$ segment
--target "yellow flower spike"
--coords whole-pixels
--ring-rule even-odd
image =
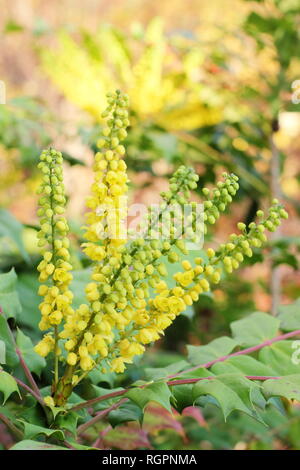
[[[125,151],[120,142],[127,136],[126,128],[128,124],[127,97],[118,91],[108,96],[108,107],[103,116],[106,121],[102,138],[98,141],[99,151],[95,156],[92,194],[87,204],[90,209],[86,216],[84,252],[94,263],[91,281],[86,287],[87,304],[82,304],[74,311],[71,306],[73,295],[68,286],[72,280],[68,238],[68,223],[63,215],[65,202],[64,189],[62,182],[61,155],[53,150],[43,152],[39,166],[44,175],[43,183],[40,189],[39,214],[41,221],[41,230],[38,238],[43,258],[38,267],[42,284],[39,289],[42,300],[40,307],[42,318],[39,324],[41,330],[52,329],[34,348],[43,358],[52,352],[56,352],[55,379],[53,385],[55,405],[64,405],[74,386],[97,364],[102,368],[107,365],[110,370],[121,374],[135,356],[144,353],[145,345],[159,339],[169,325],[189,306],[198,300],[200,294],[209,290],[211,284],[220,282],[222,269],[230,272],[237,268],[246,256],[252,256],[252,248],[258,247],[266,241],[265,230],[275,231],[280,217],[285,218],[286,214],[278,202],[274,203],[266,220],[244,227],[241,235],[232,234],[228,242],[215,251],[211,247],[206,251],[208,262],[198,257],[192,263],[186,259],[182,261],[182,269],[173,276],[176,282],[169,286],[160,278],[167,275],[167,262],[175,263],[188,253],[185,241],[176,235],[176,226],[167,234],[162,230],[163,240],[152,238],[147,228],[142,238],[127,243],[120,223],[126,216],[126,201],[127,183],[126,164],[121,158]],[[215,190],[204,190],[204,231],[208,224],[214,224],[239,187],[235,175],[224,175],[224,181],[218,183]],[[167,207],[175,203],[181,206],[189,202],[190,190],[196,189],[198,177],[191,169],[179,167],[170,180],[169,191],[163,192],[160,216]],[[57,339],[65,344],[67,367],[62,378],[57,380],[58,358],[64,362]],[[156,294],[153,299],[149,299],[151,286]],[[175,217],[181,218],[179,212],[174,210]],[[193,224],[195,220],[191,217],[189,223]]]

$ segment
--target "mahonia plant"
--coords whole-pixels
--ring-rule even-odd
[[[223,271],[230,273],[239,267],[245,257],[252,257],[253,248],[262,247],[267,241],[265,230],[273,232],[287,214],[283,207],[275,199],[266,217],[261,210],[257,212],[258,222],[252,222],[248,225],[238,223],[239,234],[231,234],[228,243],[222,244],[216,249],[208,248],[204,258],[196,256],[193,263],[185,258],[188,253],[187,240],[197,241],[197,225],[202,224],[204,235],[231,202],[239,187],[237,175],[224,173],[214,190],[203,189],[203,212],[200,218],[195,209],[196,203],[190,202],[191,190],[196,189],[198,178],[193,169],[181,166],[170,179],[169,190],[161,194],[162,200],[153,222],[153,215],[149,209],[140,236],[134,239],[129,238],[123,224],[126,219],[128,180],[124,158],[125,149],[121,142],[127,137],[126,129],[129,125],[128,110],[128,96],[118,91],[107,95],[108,106],[103,114],[106,124],[97,143],[99,150],[95,155],[92,193],[87,202],[88,209],[84,231],[83,251],[92,263],[91,279],[85,290],[87,302],[74,309],[72,305],[73,295],[69,285],[72,280],[68,234],[69,229],[64,213],[66,200],[62,169],[62,154],[51,148],[42,152],[38,166],[43,173],[38,210],[41,226],[38,243],[42,251],[43,258],[38,267],[40,284],[39,293],[42,297],[40,329],[46,332],[43,338],[35,347],[35,352],[44,357],[51,353],[54,358],[54,377],[51,396],[44,398],[48,406],[64,406],[74,387],[96,367],[103,371],[124,372],[126,365],[132,363],[135,357],[144,353],[146,345],[157,340],[164,334],[164,330],[189,306],[198,300],[201,293],[209,291],[212,285],[219,283]],[[181,224],[182,209],[186,204],[191,208],[187,226],[183,229],[183,237],[178,237],[178,228]],[[174,283],[167,286],[168,265],[180,261],[183,269],[174,274]],[[172,222],[167,230],[164,224],[164,214],[171,208]],[[63,374],[59,377],[59,363],[64,366]]]

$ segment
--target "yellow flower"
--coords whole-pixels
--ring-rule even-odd
[[[124,372],[125,368],[124,359],[120,357],[118,358],[116,358],[111,361],[111,370],[115,372],[120,373]]]

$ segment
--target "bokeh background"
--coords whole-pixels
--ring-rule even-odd
[[[67,214],[72,230],[72,259],[75,270],[76,289],[84,284],[87,261],[79,250],[86,197],[92,180],[91,166],[107,92],[119,88],[129,93],[131,105],[131,126],[126,144],[130,179],[130,201],[135,202],[157,202],[160,191],[166,189],[168,178],[179,164],[193,165],[200,177],[199,190],[193,197],[200,198],[202,186],[212,186],[224,171],[234,171],[240,178],[240,191],[235,201],[207,239],[212,246],[225,240],[236,230],[237,221],[251,222],[258,208],[266,208],[274,196],[283,201],[290,216],[278,233],[272,237],[263,257],[257,253],[238,274],[224,278],[213,293],[201,295],[199,302],[169,328],[164,340],[149,351],[146,361],[162,366],[185,353],[185,343],[201,344],[228,332],[230,322],[256,310],[277,314],[283,304],[289,304],[300,296],[299,258],[300,110],[300,95],[295,88],[300,77],[300,8],[298,0],[268,0],[262,1],[228,0],[218,0],[113,0],[63,0],[50,2],[45,0],[0,0],[0,29],[1,35],[0,78],[6,85],[6,104],[0,106],[0,267],[4,273],[15,266],[23,311],[19,321],[33,339],[38,339],[38,307],[36,266],[40,258],[36,246],[36,192],[40,177],[36,166],[41,149],[50,145],[62,151],[65,158],[65,178],[69,201]],[[284,420],[279,409],[268,417],[272,431],[246,417],[232,416],[225,426],[217,410],[209,409],[204,416],[184,417],[181,431],[158,421],[162,411],[152,410],[141,448],[153,439],[160,448],[295,448],[300,436],[299,412],[296,405],[290,412],[292,421]],[[128,439],[124,446],[139,447]]]

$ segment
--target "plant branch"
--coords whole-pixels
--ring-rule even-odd
[[[112,405],[108,408],[96,414],[97,415],[90,420],[78,427],[77,432],[78,436],[84,432],[90,427],[97,423],[100,420],[110,413],[113,410],[117,408],[123,403],[127,401],[127,399],[123,398],[116,403]]]
[[[24,359],[20,350],[17,345],[15,338],[7,321],[7,324],[8,330],[15,348],[16,353],[19,359],[21,367],[22,367],[27,378],[32,387],[33,390],[38,397],[42,400],[42,396],[41,395],[38,387]],[[16,382],[17,381],[19,380],[15,378]],[[30,388],[31,392],[30,393],[33,391]],[[22,387],[21,383],[20,384]]]
[[[21,365],[28,380],[32,387],[32,388],[37,396],[39,396],[40,399],[42,399],[39,389],[28,367],[18,347],[16,347],[16,352],[18,356],[20,361],[20,365]]]
[[[216,363],[223,362],[232,357],[235,357],[241,355],[252,353],[261,349],[267,346],[269,346],[279,341],[281,341],[294,336],[300,335],[300,329],[284,334],[280,335],[272,339],[264,341],[264,342],[252,347],[247,348],[227,355],[222,356],[216,359],[200,365],[197,365],[191,368],[172,375],[166,377],[167,379],[174,378],[186,373],[191,372],[197,369],[202,368],[209,368]]]
[[[44,407],[45,407],[45,404],[42,397],[39,395],[26,384],[16,377],[13,376],[14,379],[18,384],[21,387],[29,393]]]
[[[80,409],[95,405],[95,404],[108,399],[113,398],[119,397],[125,395],[130,389],[130,388],[122,390],[103,395],[79,404],[75,406],[67,411],[76,411]],[[202,380],[211,380],[216,378],[216,376],[207,376],[209,377],[192,378],[173,380],[168,381],[165,383],[169,386],[189,384],[195,383]],[[278,379],[282,377],[278,376],[246,376],[244,377],[250,380],[259,380],[264,381],[270,379]],[[149,384],[144,384],[137,387],[135,387],[141,389],[145,388]]]
[[[14,435],[17,439],[22,440],[23,438],[23,433],[12,423],[10,419],[1,413],[0,414],[0,419]]]

